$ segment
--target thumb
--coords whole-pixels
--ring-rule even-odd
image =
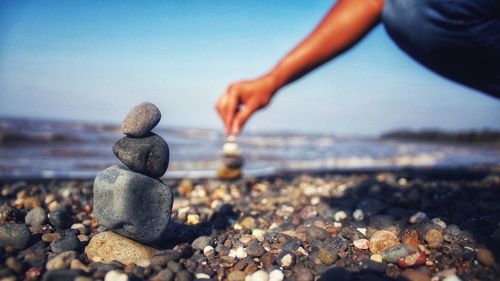
[[[249,106],[245,106],[238,112],[234,118],[233,123],[231,130],[231,133],[234,134],[239,135],[241,131],[242,128],[246,122],[254,112],[256,108]]]

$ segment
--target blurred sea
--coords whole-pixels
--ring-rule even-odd
[[[401,167],[451,167],[490,164],[500,164],[500,149],[496,147],[487,147],[417,143],[356,137],[339,137],[324,135],[280,134],[260,134],[250,133],[240,137],[238,141],[246,159],[245,173],[252,175],[270,174],[283,171],[303,171],[333,169],[343,170],[396,168]],[[118,125],[110,125],[39,120],[0,118],[0,178],[28,179],[33,178],[89,178],[108,166],[119,163],[112,153],[113,143],[123,136]],[[215,175],[215,170],[221,166],[220,153],[225,137],[219,132],[208,130],[164,128],[157,128],[153,131],[160,135],[170,144],[170,165],[165,177],[209,177]]]

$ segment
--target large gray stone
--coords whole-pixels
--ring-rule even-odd
[[[0,246],[15,251],[25,249],[28,245],[31,235],[28,226],[25,224],[5,223],[7,224],[0,225]]]
[[[169,148],[167,143],[159,136],[153,133],[149,133],[146,137],[138,138],[125,137],[117,141],[113,147],[113,151],[117,158],[130,169],[133,171],[157,178],[161,177],[167,170],[169,162]]]
[[[112,166],[99,173],[94,182],[94,213],[97,220],[102,226],[119,234],[142,243],[147,243],[159,241],[165,232],[170,221],[173,201],[173,194],[169,187],[160,181],[118,166]]]
[[[148,134],[159,122],[161,118],[161,114],[158,108],[153,104],[148,102],[144,102],[132,108],[122,123],[121,128],[122,132],[128,136],[137,137],[142,137]]]

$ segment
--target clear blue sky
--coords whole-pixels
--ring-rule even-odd
[[[64,1],[2,1],[0,6],[0,115],[113,122],[119,122],[133,105],[143,101],[155,102],[164,114],[160,125],[167,126],[223,129],[212,106],[230,82],[256,77],[271,68],[290,48],[307,34],[323,16],[333,1]],[[247,129],[254,131],[277,130],[353,134],[375,134],[395,128],[411,128],[478,129],[486,127],[500,129],[500,101],[494,99],[435,75],[413,61],[398,49],[380,25],[352,50],[281,91],[270,108],[259,113],[251,120]]]

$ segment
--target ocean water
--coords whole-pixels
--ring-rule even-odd
[[[271,174],[284,171],[309,171],[329,169],[335,170],[378,169],[406,167],[449,167],[489,164],[500,165],[500,149],[492,147],[478,147],[459,145],[429,144],[384,140],[373,138],[342,138],[325,135],[279,134],[247,134],[237,139],[245,157],[245,173],[251,175]],[[101,170],[111,165],[120,163],[111,152],[114,142],[123,136],[117,125],[2,118],[0,122],[0,178],[92,178]],[[221,165],[220,153],[225,137],[219,132],[207,130],[162,128],[158,128],[153,131],[160,135],[170,144],[170,163],[166,177],[212,177]]]

